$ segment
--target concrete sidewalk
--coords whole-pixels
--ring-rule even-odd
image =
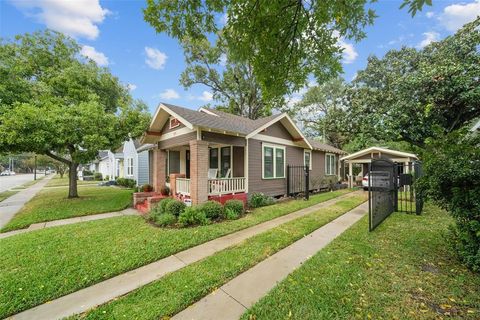
[[[89,215],[64,219],[56,220],[45,222],[32,224],[28,228],[2,233],[0,233],[0,239],[37,230],[47,228],[58,226],[73,224],[82,222],[98,220],[109,218],[116,217],[131,215],[139,215],[140,213],[136,210],[132,208],[129,208],[119,211],[105,213],[101,214]]]
[[[178,314],[171,318],[175,320],[233,320],[239,319],[243,313],[265,295],[292,272],[329,243],[355,223],[368,211],[368,203],[365,203],[350,211],[282,250],[233,279],[220,288]]]
[[[207,242],[175,254],[152,263],[117,276],[46,303],[20,313],[8,319],[61,319],[72,315],[81,313],[128,293],[147,284],[157,280],[169,273],[175,271],[227,248],[242,242],[246,239],[298,218],[332,205],[341,200],[360,194],[355,191],[318,204],[262,223]]]
[[[1,202],[0,203],[0,228],[4,227],[20,210],[25,204],[29,201],[52,179],[54,175],[51,175],[44,178],[33,185],[23,190],[22,190]]]

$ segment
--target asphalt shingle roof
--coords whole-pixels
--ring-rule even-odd
[[[341,154],[346,154],[346,152],[342,150],[329,145],[312,139],[308,139],[308,140],[314,149],[322,150],[323,151]]]

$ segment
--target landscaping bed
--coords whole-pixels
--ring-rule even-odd
[[[432,205],[427,205],[422,216],[407,215],[400,213],[394,214],[373,232],[368,234],[368,219],[364,218],[309,260],[243,315],[242,319],[401,319],[480,319],[480,275],[471,272],[461,265],[449,249],[443,236],[452,221],[446,212]]]
[[[283,224],[277,227],[248,239],[240,244],[233,246],[175,272],[167,275],[161,279],[136,290],[128,294],[82,315],[71,317],[77,319],[166,319],[186,308],[228,281],[243,272],[282,249],[331,221],[365,201],[365,196],[354,196],[354,197],[342,200],[335,204],[308,215]]]
[[[80,197],[76,199],[67,199],[67,189],[63,188],[55,189],[46,189],[41,191],[21,209],[9,223],[0,230],[3,232],[25,228],[34,223],[42,222],[101,213],[121,210],[127,208],[131,203],[132,190],[128,189],[101,187],[86,187],[79,190]]]
[[[178,252],[219,237],[334,198],[350,192],[348,189],[311,196],[309,201],[300,200],[285,202],[257,209],[240,219],[202,226],[181,229],[159,228],[145,222],[144,218],[137,216],[129,216],[88,222],[51,228],[14,236],[0,240],[0,271],[0,318],[13,314],[86,287]]]

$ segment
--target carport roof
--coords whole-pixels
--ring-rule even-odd
[[[377,152],[392,155],[397,157],[408,158],[418,159],[418,158],[415,154],[399,151],[386,148],[378,147],[369,147],[371,148],[364,149],[354,153],[341,158],[340,160],[353,160],[364,155],[368,154],[372,152]]]

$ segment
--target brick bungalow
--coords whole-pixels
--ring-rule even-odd
[[[202,108],[197,111],[169,104],[161,103],[157,109],[148,130],[143,137],[143,143],[150,143],[154,145],[151,158],[151,181],[156,192],[166,185],[170,187],[172,193],[178,197],[189,200],[194,204],[201,203],[209,199],[226,199],[233,195],[246,197],[247,193],[262,192],[271,196],[281,196],[286,194],[286,165],[304,165],[310,167],[311,188],[318,188],[324,178],[330,176],[337,180],[340,174],[339,159],[345,152],[331,146],[312,140],[307,139],[286,113],[278,114],[256,120],[252,120],[213,109]]]

